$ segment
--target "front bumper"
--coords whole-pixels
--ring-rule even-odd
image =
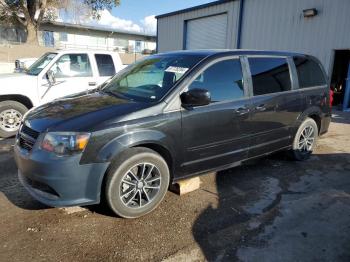
[[[108,167],[109,163],[98,163],[79,165],[81,155],[77,155],[68,157],[58,157],[53,154],[34,148],[31,152],[22,149],[16,145],[14,151],[15,158],[18,168],[18,173],[19,179],[22,184],[33,197],[39,201],[49,206],[57,207],[96,204],[100,202],[101,186],[104,175]]]

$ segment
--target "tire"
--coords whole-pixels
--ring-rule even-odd
[[[155,209],[160,203],[164,197],[168,189],[170,177],[169,169],[165,160],[156,152],[147,148],[139,147],[130,149],[120,157],[117,158],[111,166],[107,174],[105,186],[105,199],[110,209],[119,216],[125,218],[137,218],[147,214]],[[141,174],[143,170],[143,179],[141,179]]]
[[[309,158],[313,151],[316,145],[318,137],[318,127],[316,123],[313,119],[309,118],[308,118],[304,120],[304,122],[299,126],[298,131],[297,131],[293,142],[293,146],[291,152],[291,156],[292,156],[294,160],[301,161],[306,160]]]
[[[11,137],[15,135],[16,135],[17,132],[20,126],[23,116],[28,110],[28,108],[22,104],[16,101],[9,100],[0,102],[0,137],[5,138]]]

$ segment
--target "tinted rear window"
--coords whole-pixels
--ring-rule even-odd
[[[291,90],[291,81],[289,69],[287,61],[285,58],[249,58],[250,70],[251,70],[253,85],[253,91],[254,95],[261,95]]]
[[[307,58],[301,57],[297,57],[293,59],[296,66],[299,82],[299,87],[302,88],[306,88],[316,86],[324,85],[326,84],[326,80],[322,71],[319,65],[319,64],[314,61]]]
[[[112,57],[111,56],[111,55],[100,54],[96,54],[95,57],[99,73],[100,76],[111,76],[115,75],[115,69]]]

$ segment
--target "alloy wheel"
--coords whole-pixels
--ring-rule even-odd
[[[161,187],[161,177],[160,173],[158,169],[155,165],[148,163],[139,163],[127,171],[124,175],[121,181],[120,190],[120,199],[124,205],[130,208],[141,208],[151,203],[152,201],[158,193]]]
[[[314,128],[310,125],[304,128],[300,135],[298,143],[298,148],[301,152],[308,153],[306,152],[311,152],[313,148],[315,140],[315,132]]]

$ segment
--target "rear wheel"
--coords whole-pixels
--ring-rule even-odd
[[[318,127],[316,123],[313,119],[309,118],[307,118],[300,126],[295,136],[293,143],[292,155],[294,159],[300,161],[308,159],[312,153],[316,145],[317,140],[318,136]]]
[[[152,150],[140,147],[130,149],[113,163],[107,175],[105,193],[106,201],[113,212],[122,217],[127,218],[136,218],[144,215],[154,210],[160,203],[166,194],[169,184],[169,170],[166,162],[159,154]]]
[[[15,135],[17,132],[20,126],[23,116],[28,110],[28,108],[22,104],[16,101],[6,100],[8,101],[4,101],[0,102],[0,137],[5,138],[7,138]]]

